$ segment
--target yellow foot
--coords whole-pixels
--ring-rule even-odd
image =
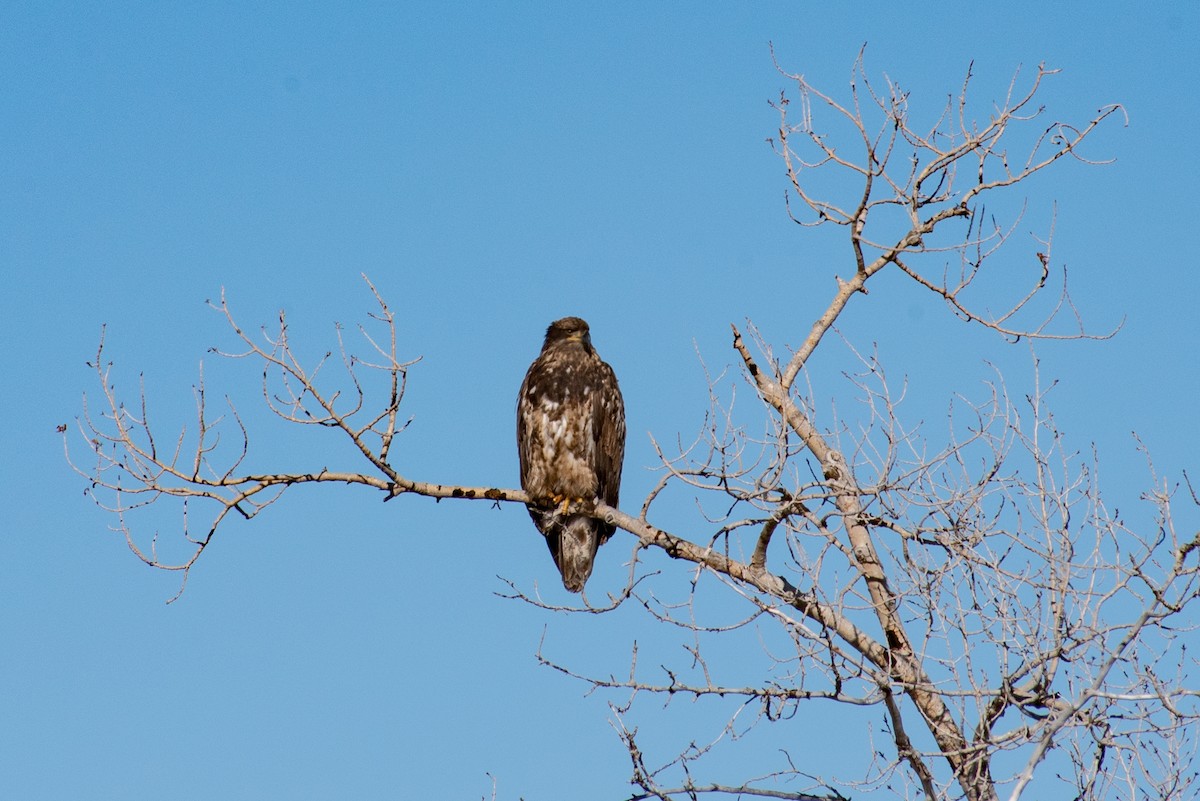
[[[560,515],[565,515],[569,512],[572,502],[582,506],[584,498],[575,498],[573,499],[568,496],[554,494],[548,497],[556,507],[561,503]]]

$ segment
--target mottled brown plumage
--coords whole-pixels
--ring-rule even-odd
[[[544,536],[567,589],[579,593],[591,573],[598,546],[611,536],[615,527],[575,511],[600,501],[615,507],[618,503],[625,439],[625,421],[623,401],[614,372],[598,355],[592,345],[587,323],[578,317],[566,317],[549,325],[541,353],[531,365],[520,388],[517,407],[517,430],[521,486],[530,495],[529,514]]]

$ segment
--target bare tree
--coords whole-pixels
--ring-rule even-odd
[[[1052,69],[1014,77],[1007,93],[979,120],[969,97],[971,73],[932,120],[913,119],[907,94],[891,81],[870,82],[859,59],[843,101],[790,74],[794,89],[774,103],[781,124],[773,143],[787,170],[787,211],[799,226],[843,230],[849,257],[828,305],[794,349],[776,348],[754,327],[731,329],[737,380],[752,387],[759,404],[752,422],[732,411],[732,382],[713,379],[706,423],[691,446],[660,450],[662,477],[634,514],[599,504],[594,513],[635,536],[628,585],[603,607],[554,608],[514,587],[512,596],[565,612],[602,612],[633,600],[665,628],[685,633],[688,644],[682,665],[641,666],[635,642],[627,675],[595,675],[538,655],[544,663],[612,694],[613,723],[632,760],[632,799],[729,795],[795,799],[834,798],[881,789],[902,797],[989,799],[1039,797],[1180,799],[1196,792],[1195,740],[1183,736],[1198,716],[1195,666],[1179,635],[1195,626],[1200,536],[1178,530],[1174,505],[1200,506],[1200,500],[1150,471],[1152,525],[1138,528],[1109,511],[1098,492],[1096,459],[1065,444],[1040,383],[1014,399],[999,373],[984,398],[953,398],[945,438],[934,443],[901,416],[897,391],[877,358],[845,339],[849,380],[866,416],[817,423],[826,402],[804,380],[806,364],[848,307],[882,271],[904,275],[961,319],[1010,340],[1104,338],[1085,329],[1067,291],[1066,269],[1053,266],[1049,234],[1025,255],[999,260],[1022,210],[1005,193],[1067,157],[1092,164],[1080,149],[1100,126],[1122,114],[1108,105],[1080,124],[1048,121],[1037,99]],[[252,519],[294,486],[321,481],[365,485],[383,493],[523,503],[518,489],[435,484],[398,473],[388,454],[405,425],[401,412],[409,363],[399,356],[393,313],[377,292],[376,330],[360,329],[368,356],[356,356],[345,342],[310,369],[290,345],[286,320],[262,336],[241,329],[223,296],[217,304],[243,348],[223,355],[260,365],[264,403],[287,423],[336,429],[362,454],[364,472],[262,473],[243,471],[251,437],[234,407],[216,416],[200,381],[194,430],[165,442],[150,423],[144,398],[127,406],[112,385],[102,346],[93,364],[103,388],[100,409],[86,409],[79,422],[95,461],[78,467],[139,558],[156,567],[187,573],[232,515]],[[884,742],[864,738],[870,757],[861,776],[836,777],[776,744],[777,767],[727,783],[705,777],[710,755],[793,717],[806,705],[832,702],[881,715]],[[644,754],[629,715],[646,698],[712,698],[728,715],[712,741],[691,741],[665,760]],[[131,528],[131,513],[149,504],[181,501],[187,554],[172,562]],[[657,502],[668,493],[693,494],[704,514],[675,532],[653,522]],[[656,549],[691,568],[656,577],[684,594],[671,602],[649,589],[642,553]],[[730,666],[721,649],[756,637],[759,663]],[[1000,287],[1012,294],[999,312],[984,307]],[[369,400],[370,375],[384,378],[382,403]],[[1016,211],[1004,221],[984,208],[985,201]],[[221,428],[237,433],[237,447],[217,443]],[[325,374],[328,360],[340,362],[340,377]]]

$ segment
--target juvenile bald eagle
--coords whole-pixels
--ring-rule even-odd
[[[598,546],[609,539],[615,527],[575,511],[599,501],[617,507],[626,431],[623,401],[614,372],[593,349],[587,323],[578,317],[566,317],[550,324],[540,355],[531,365],[520,388],[517,406],[517,431],[521,485],[531,498],[528,508],[531,518],[544,536],[568,591],[581,592],[591,572]]]

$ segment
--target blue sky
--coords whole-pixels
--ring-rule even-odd
[[[119,384],[133,389],[140,373],[164,429],[186,423],[201,359],[212,391],[255,409],[256,372],[243,363],[215,362],[206,349],[231,343],[220,318],[204,304],[222,289],[248,329],[286,309],[296,340],[315,357],[334,344],[334,324],[364,321],[372,300],[359,275],[366,272],[398,313],[402,355],[420,356],[405,407],[415,420],[396,451],[400,469],[415,479],[515,486],[512,403],[548,321],[572,313],[590,320],[596,345],[620,376],[630,417],[624,498],[640,499],[657,478],[647,431],[664,440],[693,434],[708,400],[697,350],[715,370],[733,362],[727,326],[751,319],[777,347],[798,341],[833,291],[833,274],[851,269],[844,247],[786,221],[783,168],[765,141],[779,123],[768,102],[789,86],[770,59],[838,93],[863,42],[870,75],[889,75],[932,104],[957,89],[972,60],[980,93],[1000,93],[1018,65],[1063,68],[1044,94],[1052,115],[1079,120],[1104,103],[1124,103],[1131,122],[1103,130],[1091,147],[1110,167],[1063,166],[1028,185],[1041,211],[1058,202],[1054,260],[1070,265],[1077,304],[1097,329],[1126,321],[1115,340],[1039,348],[1061,423],[1077,448],[1098,447],[1112,504],[1132,506],[1148,479],[1129,432],[1138,431],[1171,481],[1195,462],[1199,277],[1180,252],[1196,233],[1196,5],[1010,3],[944,14],[916,5],[795,4],[353,4],[335,11],[316,4],[5,4],[0,13],[0,247],[5,419],[0,561],[0,797],[30,799],[484,798],[524,799],[620,798],[630,771],[600,696],[536,663],[537,646],[579,668],[621,672],[632,636],[654,634],[633,611],[601,619],[562,617],[497,597],[503,577],[562,601],[552,564],[523,510],[402,498],[385,506],[367,492],[325,486],[294,494],[252,524],[231,527],[204,556],[180,602],[166,605],[178,582],[137,562],[65,463],[56,426],[77,416],[102,324]],[[932,298],[884,281],[843,320],[842,332],[910,379],[911,415],[943,420],[949,393],[980,387],[992,361],[1026,383],[1030,353],[954,322]],[[253,458],[275,469],[360,468],[328,432],[280,430],[256,412],[263,447]],[[593,583],[618,587],[629,544],[618,539],[603,551]],[[819,384],[850,368],[832,347],[812,365]],[[702,713],[680,706],[667,711],[664,740]],[[788,741],[821,754],[820,732],[798,723]]]

